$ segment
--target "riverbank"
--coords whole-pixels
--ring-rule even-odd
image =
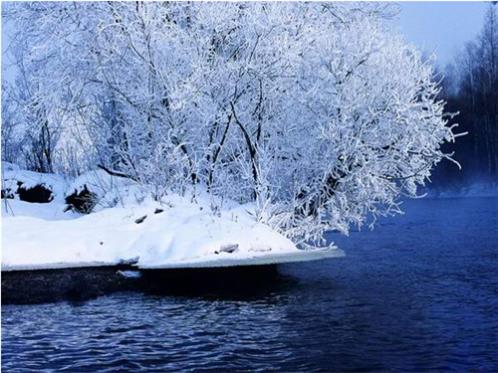
[[[154,198],[151,189],[126,178],[111,175],[101,170],[87,172],[72,180],[58,175],[37,173],[20,169],[9,163],[5,168],[2,178],[2,271],[14,271],[107,267],[130,263],[141,269],[192,268],[261,265],[312,260],[343,256],[342,252],[332,244],[316,250],[301,250],[290,240],[262,220],[256,218],[255,204],[242,204],[212,196],[202,189],[195,191],[186,191],[181,195],[170,191],[159,198]]]
[[[349,255],[339,260],[327,260],[278,266],[278,275],[251,291],[226,294],[212,291],[186,296],[138,290],[114,293],[82,302],[61,302],[30,305],[2,305],[2,371],[103,371],[107,370],[158,371],[340,371],[498,371],[497,313],[498,199],[471,198],[467,199],[429,199],[407,200],[404,206],[405,214],[396,218],[382,218],[374,231],[351,232],[350,238],[331,233],[329,239],[337,242]]]
[[[3,271],[1,280],[2,292],[2,304],[32,304],[63,301],[85,301],[96,297],[124,291],[137,291],[167,295],[204,295],[214,292],[218,294],[236,293],[240,294],[248,290],[253,290],[269,284],[278,274],[276,263],[267,265],[235,266],[224,267],[138,270],[134,265],[107,266],[11,271]]]

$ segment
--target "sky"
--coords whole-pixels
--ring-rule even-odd
[[[475,1],[466,1],[464,2],[405,2],[399,3],[401,12],[394,22],[407,40],[426,52],[436,54],[437,63],[442,67],[452,62],[456,54],[462,49],[466,42],[474,39],[481,30],[485,12],[490,3]]]

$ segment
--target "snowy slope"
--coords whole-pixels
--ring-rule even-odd
[[[68,185],[67,181],[61,175],[39,173],[25,170],[21,170],[11,164],[2,161],[2,189],[8,188],[13,191],[17,190],[18,182],[22,182],[22,186],[26,188],[31,188],[38,184],[46,185],[52,192],[55,200],[62,201]]]
[[[2,205],[1,203],[3,222],[4,224],[11,220],[5,218],[18,217],[32,217],[44,220],[65,220],[78,218],[80,215],[70,211],[64,212],[66,205],[62,202],[56,199],[49,203],[30,203],[15,199],[2,199]]]
[[[173,194],[165,197],[159,202],[147,198],[139,203],[132,197],[111,208],[99,208],[97,212],[86,215],[63,211],[64,205],[60,198],[60,190],[67,182],[61,181],[56,187],[58,197],[52,203],[38,204],[14,200],[2,200],[2,270],[74,267],[117,264],[124,261],[132,261],[142,268],[214,267],[221,266],[263,264],[317,259],[339,256],[343,253],[336,249],[309,251],[298,250],[292,242],[265,225],[256,222],[250,213],[251,206],[232,205],[221,212],[219,216],[213,216],[210,212],[208,196],[198,196],[195,203],[189,198]],[[74,184],[66,188],[72,190]]]

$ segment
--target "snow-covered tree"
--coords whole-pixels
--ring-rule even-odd
[[[361,225],[368,218],[399,211],[399,195],[416,196],[418,186],[428,179],[433,166],[447,156],[440,151],[441,144],[454,138],[444,113],[444,102],[436,100],[439,89],[431,67],[416,50],[387,28],[383,18],[391,9],[377,4],[231,3],[194,4],[186,3],[96,2],[92,3],[55,3],[17,4],[11,8],[19,24],[18,48],[35,55],[26,64],[42,64],[33,72],[49,107],[57,107],[55,113],[71,119],[60,123],[83,123],[87,134],[81,144],[88,164],[116,170],[153,187],[157,198],[169,190],[180,192],[193,186],[204,188],[213,195],[245,203],[254,203],[255,219],[265,222],[303,246],[321,246],[326,230],[347,231],[352,224]]]

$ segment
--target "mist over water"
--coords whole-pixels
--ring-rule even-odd
[[[280,279],[248,294],[230,295],[210,294],[194,297],[128,293],[113,294],[77,304],[63,303],[22,306],[7,305],[2,307],[2,368],[6,371],[33,371],[63,369],[70,371],[210,370],[261,369],[317,371],[374,370],[475,370],[492,371],[498,368],[498,198],[446,199],[413,200],[405,203],[406,215],[382,220],[374,231],[353,232],[349,238],[333,234],[328,236],[346,251],[347,256],[342,259],[280,266]]]

